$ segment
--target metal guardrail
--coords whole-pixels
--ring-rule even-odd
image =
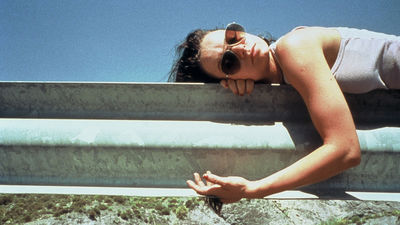
[[[300,122],[309,119],[308,113],[298,93],[289,86],[256,85],[254,92],[249,96],[238,97],[216,84],[160,83],[93,83],[21,82],[0,82],[0,117],[7,118],[57,118],[80,119],[124,119],[147,120],[196,120],[219,121],[238,121],[269,122],[283,121],[290,122]],[[385,123],[400,125],[400,91],[376,91],[361,95],[346,95],[355,120],[361,124],[370,124],[375,123],[381,125]]]
[[[194,171],[203,172],[207,169],[222,175],[240,175],[252,179],[264,177],[288,165],[312,150],[322,142],[311,123],[304,105],[298,94],[289,86],[257,85],[252,96],[238,97],[214,84],[81,83],[44,83],[0,82],[0,161],[0,184],[37,185],[61,185],[135,187],[186,187],[185,180],[191,178]],[[362,164],[324,182],[302,188],[309,192],[334,191],[371,191],[400,192],[400,91],[377,91],[362,95],[346,95],[355,120],[362,151]]]

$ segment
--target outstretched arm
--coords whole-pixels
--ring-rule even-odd
[[[343,94],[330,70],[327,59],[331,57],[330,52],[332,41],[331,35],[327,37],[320,29],[310,28],[306,29],[297,30],[284,37],[277,45],[277,55],[282,66],[282,70],[290,84],[300,93],[307,107],[314,125],[323,140],[323,145],[292,165],[262,180],[262,184],[269,189],[266,193],[279,191],[283,187],[289,189],[318,182],[329,178],[360,163],[360,148],[352,116]]]
[[[220,197],[223,202],[233,202],[243,198],[258,198],[279,192],[315,183],[329,178],[360,163],[360,149],[354,123],[346,101],[336,81],[331,72],[326,59],[329,55],[324,51],[330,43],[327,38],[321,30],[312,28],[294,31],[280,40],[276,51],[282,70],[290,84],[300,93],[308,109],[314,125],[323,140],[323,145],[312,152],[286,168],[260,180],[251,181],[238,177],[219,177],[210,173],[202,176],[209,184],[203,185],[199,176],[195,174],[195,182],[188,180],[188,185],[200,194],[207,195],[214,195]]]

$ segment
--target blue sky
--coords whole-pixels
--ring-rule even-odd
[[[243,24],[248,32],[258,34],[267,31],[277,38],[299,25],[318,26],[341,26],[361,28],[400,35],[400,0],[342,0],[330,1],[312,0],[236,1],[164,0],[119,0],[87,0],[83,1],[73,0],[0,0],[0,80],[5,81],[95,81],[118,82],[157,82],[166,81],[174,56],[174,48],[186,36],[188,32],[197,28],[209,28],[222,27],[233,21]]]

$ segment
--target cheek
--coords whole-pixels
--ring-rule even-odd
[[[257,70],[254,66],[250,71],[250,69],[246,71],[245,71],[237,76],[236,79],[249,79],[257,81],[257,80],[261,80],[262,78],[262,74],[260,70]]]
[[[263,78],[263,73],[265,68],[265,64],[260,60],[260,61],[254,64],[255,65],[250,64],[246,65],[243,66],[243,70],[238,75],[238,79],[247,79],[258,80],[262,80]]]

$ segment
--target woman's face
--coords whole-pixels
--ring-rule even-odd
[[[208,33],[203,39],[200,45],[200,62],[204,70],[216,78],[225,79],[226,75],[221,69],[221,65],[220,65],[222,57],[225,51],[230,50],[236,54],[239,59],[240,65],[240,70],[233,74],[229,74],[229,79],[250,79],[256,81],[266,79],[267,71],[267,66],[269,62],[269,46],[264,40],[257,36],[246,33],[245,38],[236,44],[232,45],[228,45],[225,41],[225,30],[218,30]]]

